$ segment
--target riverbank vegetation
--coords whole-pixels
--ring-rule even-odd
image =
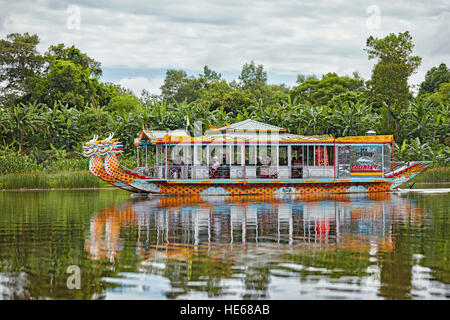
[[[201,74],[189,75],[183,70],[168,70],[159,96],[144,89],[139,97],[129,90],[116,84],[101,82],[101,64],[73,46],[51,45],[43,55],[37,51],[39,36],[26,34],[11,34],[0,41],[0,155],[0,174],[9,176],[2,178],[1,186],[20,186],[21,178],[36,175],[36,186],[44,175],[52,178],[42,185],[67,185],[65,177],[79,177],[72,185],[92,187],[91,181],[78,172],[87,172],[88,160],[81,157],[82,145],[96,134],[101,137],[113,132],[125,145],[127,165],[133,166],[134,149],[132,144],[137,132],[143,127],[151,129],[173,129],[186,128],[193,134],[195,121],[201,121],[204,131],[213,126],[220,126],[249,118],[283,127],[294,133],[306,135],[322,134],[345,135],[364,135],[370,128],[380,134],[393,134],[395,139],[394,161],[432,160],[434,167],[450,167],[450,138],[448,134],[450,97],[450,71],[444,63],[429,69],[416,94],[407,81],[421,63],[421,58],[413,55],[414,44],[408,31],[397,34],[390,34],[383,38],[368,37],[365,50],[369,59],[376,59],[370,79],[363,79],[356,71],[351,75],[325,74],[320,76],[299,74],[296,85],[290,87],[284,84],[270,84],[264,67],[252,61],[244,64],[238,79],[226,81],[221,74],[205,66]],[[60,182],[54,182],[55,174],[62,174]]]
[[[450,167],[440,167],[436,168],[430,168],[415,177],[411,180],[411,182],[422,183],[428,183],[432,184],[437,183],[443,183],[450,184]]]
[[[96,188],[109,187],[111,186],[94,176],[88,171],[78,171],[70,172],[62,171],[64,172],[52,173],[46,173],[36,172],[24,173],[8,174],[0,176],[0,190],[39,189],[64,189],[87,188]]]

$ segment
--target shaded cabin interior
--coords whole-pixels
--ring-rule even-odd
[[[210,129],[202,136],[192,137],[184,130],[167,131],[143,129],[135,140],[137,151],[138,171],[147,176],[158,179],[322,179],[384,178],[385,174],[391,171],[393,137],[384,135],[353,136],[338,138],[328,135],[305,136],[287,133],[286,129],[252,120],[246,120],[225,127]],[[212,170],[215,156],[221,166],[216,170]]]

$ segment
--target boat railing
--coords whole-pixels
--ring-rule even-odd
[[[203,165],[171,165],[167,168],[166,166],[156,166],[153,170],[147,171],[143,170],[142,172],[151,173],[148,176],[161,179],[310,179],[331,178],[335,177],[335,170],[334,166],[308,166],[298,165],[288,166],[266,165],[234,165],[226,164],[221,166],[215,171],[211,166]]]

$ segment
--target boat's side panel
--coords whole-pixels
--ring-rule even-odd
[[[393,182],[391,186],[391,190],[408,181],[422,172],[429,166],[430,166],[432,162],[428,161],[416,161],[418,162],[413,162],[408,165],[405,165],[404,168],[401,168],[396,172],[392,174],[393,178]]]
[[[232,183],[234,184],[194,183],[190,184],[182,183],[177,183],[157,181],[142,181],[146,186],[142,186],[147,192],[172,195],[232,195],[261,194],[268,195],[272,194],[299,193],[311,194],[312,193],[341,193],[364,192],[385,192],[390,190],[391,182],[386,181],[380,182],[356,182],[334,183],[286,183],[282,184],[276,183],[240,184]]]
[[[107,173],[112,176],[119,181],[129,186],[142,192],[148,192],[150,193],[155,191],[151,184],[147,183],[146,177],[139,177],[137,174],[130,170],[126,170],[118,161],[116,156],[111,154],[107,154],[105,158],[104,168]]]
[[[110,175],[105,171],[104,165],[104,161],[103,157],[97,156],[91,156],[90,158],[89,165],[89,169],[91,173],[100,179],[116,187],[132,192],[139,192],[139,190],[128,185],[122,182]]]

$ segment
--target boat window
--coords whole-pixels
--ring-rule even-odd
[[[308,146],[307,149],[307,165],[310,166],[314,166],[314,152],[315,146]]]
[[[334,166],[334,147],[332,146],[326,146],[327,153],[328,159],[328,165],[330,166]]]
[[[208,149],[208,154],[207,156],[209,160],[209,165],[212,165],[214,162],[213,158],[216,156],[221,164],[221,160],[222,162],[221,154],[219,154],[219,148],[215,145],[210,145]]]
[[[382,145],[362,145],[360,146],[352,146],[350,150],[351,176],[377,176],[382,175]]]
[[[194,150],[193,159],[194,159],[193,163],[194,165],[198,165],[202,163],[201,161],[202,155],[202,149],[201,145],[196,145],[194,146]]]
[[[193,145],[188,145],[183,148],[185,148],[184,157],[184,163],[187,164],[192,165],[193,163]]]
[[[137,150],[137,167],[141,167],[142,161],[142,154],[141,149],[142,149],[141,147],[137,147],[136,152]]]
[[[383,157],[384,155],[383,164],[383,169],[384,173],[390,172],[391,170],[391,151],[391,145],[389,144],[384,144],[383,147]]]
[[[339,147],[338,148],[338,175],[340,178],[345,177],[350,177],[350,146],[341,146]]]
[[[279,165],[282,166],[287,166],[288,164],[288,147],[286,146],[279,146]]]
[[[242,153],[242,145],[240,144],[235,144],[233,147],[233,155],[232,164],[235,165],[241,165],[242,163],[241,159]]]
[[[252,145],[247,145],[245,148],[245,157],[246,165],[256,165],[256,146]]]
[[[272,149],[272,146],[258,146],[258,150],[257,148],[258,153],[258,157],[261,157],[261,163],[264,165],[271,165],[275,164],[274,157],[272,154],[275,150]]]
[[[165,165],[165,154],[166,146],[158,146],[159,158],[159,164],[161,165]]]
[[[184,156],[185,158],[184,151],[184,147],[179,145],[173,145],[171,147],[169,160],[171,164],[180,165],[184,164]]]
[[[314,165],[317,166],[329,166],[329,163],[328,150],[326,146],[322,146],[318,145],[320,146],[315,146],[314,159]]]
[[[233,146],[234,145],[230,145],[232,144],[225,145],[225,143],[222,149],[222,159],[223,164],[230,164],[232,160],[231,157],[231,150]]]
[[[304,154],[305,146],[292,146],[292,149],[291,154],[292,160],[291,162],[292,166],[303,166],[304,162]]]
[[[221,165],[222,164],[229,164],[230,162],[230,157],[231,145],[221,144],[223,145],[210,145],[209,148],[209,163],[211,164],[214,162],[212,158],[217,157]]]
[[[201,152],[199,154],[199,162],[201,165],[205,165],[208,163],[206,162],[207,156],[206,158],[207,152],[207,146],[205,145],[204,144],[201,148]]]
[[[138,167],[143,167],[143,166],[147,167],[155,165],[156,161],[156,148],[151,146],[143,146],[145,147],[140,147],[136,150],[138,150]]]
[[[206,163],[205,156],[204,156],[206,153],[206,146],[198,145],[196,145],[194,146],[195,150],[195,158],[193,153],[192,157],[194,160],[194,165],[205,165]]]

